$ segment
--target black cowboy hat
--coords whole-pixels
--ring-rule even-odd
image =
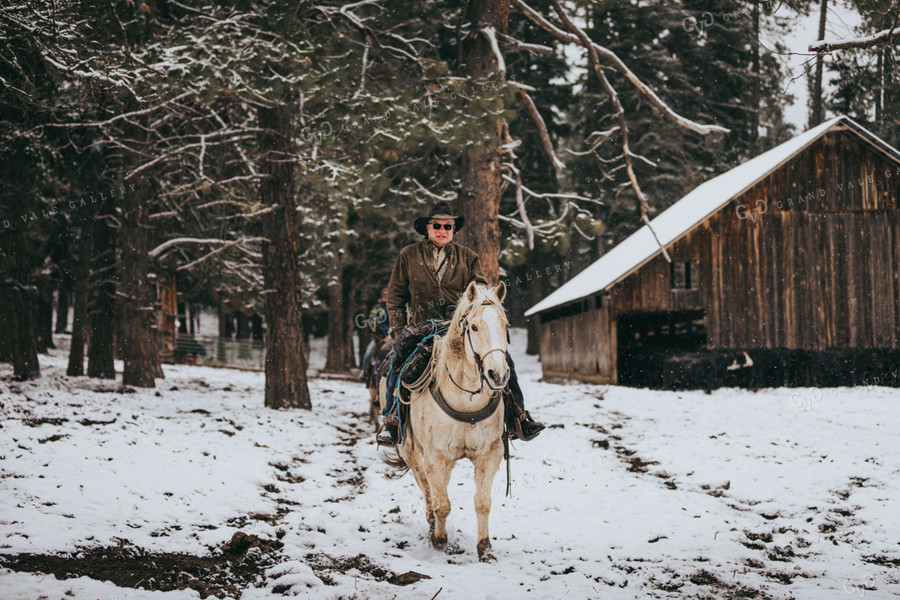
[[[435,204],[428,215],[415,219],[414,224],[415,231],[422,235],[427,235],[427,231],[426,226],[431,219],[455,219],[454,231],[459,231],[462,227],[465,221],[465,217],[461,215],[455,216],[450,206],[446,201],[440,201]]]

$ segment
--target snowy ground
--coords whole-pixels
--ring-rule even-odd
[[[41,357],[43,377],[36,382],[13,383],[8,365],[0,365],[0,555],[66,553],[126,543],[149,552],[214,553],[238,531],[284,543],[255,585],[242,591],[246,600],[276,597],[408,599],[533,598],[886,598],[900,596],[900,390],[884,388],[691,392],[674,393],[591,385],[541,383],[539,363],[532,357],[516,356],[530,410],[551,427],[532,443],[516,443],[512,458],[513,496],[505,498],[505,465],[495,479],[491,527],[496,564],[478,563],[471,464],[459,463],[451,483],[450,551],[430,548],[421,498],[411,475],[392,482],[374,449],[372,429],[363,421],[367,398],[361,383],[317,378],[311,382],[314,411],[272,411],[262,407],[262,373],[170,365],[157,390],[122,391],[117,383],[65,377],[65,351]],[[82,577],[68,580],[0,568],[0,599],[119,599],[135,597],[168,600],[199,597],[195,590],[142,591]],[[428,577],[402,587],[391,577],[411,571]],[[524,348],[523,331],[515,331],[512,349]],[[313,368],[322,359],[320,341],[314,343]]]

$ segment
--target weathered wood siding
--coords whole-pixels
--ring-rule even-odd
[[[700,281],[694,290],[671,290],[669,263],[659,255],[613,287],[605,308],[541,323],[541,354],[545,374],[581,376],[591,373],[616,381],[616,317],[623,312],[705,310],[708,348],[779,348],[815,350],[861,348],[900,348],[900,166],[849,132],[831,131],[668,248],[673,261],[695,261]]]
[[[611,289],[612,317],[622,312],[706,309],[709,348],[778,348],[818,350],[832,348],[900,348],[900,168],[850,134],[834,130],[725,207],[669,249],[674,261],[697,261],[701,283],[696,291],[670,290],[669,265],[660,255]]]
[[[573,376],[602,383],[615,383],[616,369],[616,340],[615,331],[611,327],[608,307],[599,307],[571,316],[557,319],[541,324],[541,334],[540,347],[543,376]]]

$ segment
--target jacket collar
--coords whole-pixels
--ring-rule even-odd
[[[425,239],[419,243],[420,257],[426,270],[439,285],[443,284],[446,279],[451,275],[456,259],[458,245],[452,241],[445,245],[446,253],[447,267],[442,278],[438,281],[436,275],[430,265],[433,258],[432,253],[435,246],[429,239]]]

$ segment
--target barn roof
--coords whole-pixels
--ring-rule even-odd
[[[669,246],[726,205],[737,196],[780,167],[830,130],[852,131],[886,157],[900,163],[900,152],[848,117],[840,116],[823,123],[774,148],[700,185],[652,220],[651,225],[663,245]],[[645,225],[584,270],[527,311],[527,316],[603,291],[625,278],[657,255],[661,250],[649,228]]]

